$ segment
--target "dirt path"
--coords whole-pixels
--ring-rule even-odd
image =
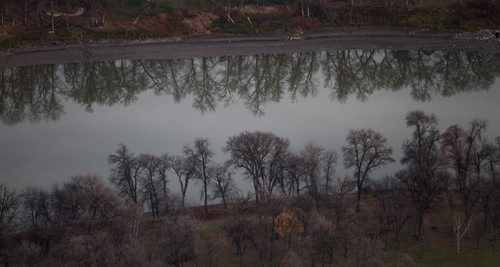
[[[126,59],[167,59],[230,55],[249,55],[267,53],[311,52],[316,51],[346,49],[436,50],[453,51],[476,51],[500,53],[500,41],[496,39],[483,40],[477,39],[456,39],[453,34],[434,34],[389,31],[372,31],[342,32],[322,31],[307,33],[297,38],[283,36],[227,37],[191,37],[176,41],[168,40],[154,40],[146,42],[126,43],[115,43],[84,45],[58,46],[42,48],[30,51],[29,50],[0,53],[0,68],[33,65]]]

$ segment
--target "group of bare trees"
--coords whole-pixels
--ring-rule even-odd
[[[189,183],[194,180],[202,185],[202,197],[204,201],[205,214],[208,215],[208,198],[221,198],[225,206],[227,201],[235,190],[232,174],[227,165],[213,163],[213,153],[209,147],[209,139],[199,138],[194,141],[193,146],[189,145],[184,146],[182,155],[172,156],[166,153],[160,156],[145,154],[137,156],[130,152],[127,146],[120,144],[116,152],[109,156],[109,162],[112,166],[111,171],[111,182],[122,196],[136,204],[146,204],[154,217],[159,217],[161,213],[168,213],[180,208],[184,208]],[[176,176],[180,186],[181,200],[179,208],[175,197],[170,196],[167,184],[170,175]]]
[[[164,60],[150,60],[91,62],[86,63],[5,68],[0,70],[0,118],[5,124],[13,125],[26,120],[58,120],[64,112],[64,100],[70,99],[90,110],[96,105],[127,105],[137,100],[139,94],[149,89],[160,95],[170,95],[177,102],[192,96],[194,108],[202,112],[213,112],[219,105],[231,103],[236,98],[240,99],[251,112],[258,115],[264,114],[266,104],[282,101],[288,97],[293,100],[317,95],[320,85],[314,77],[322,75],[323,85],[329,92],[331,99],[343,102],[351,96],[363,101],[376,92],[382,90],[398,91],[409,87],[412,98],[418,101],[429,101],[435,96],[451,96],[463,92],[489,89],[500,72],[499,54],[472,52],[379,51],[373,50],[347,50],[310,53],[300,53],[273,55],[241,56]]]
[[[429,234],[426,229],[428,216],[441,216],[449,230],[449,237],[459,254],[462,240],[475,238],[478,247],[482,244],[493,244],[498,239],[500,230],[500,184],[497,177],[500,169],[500,137],[492,141],[486,137],[487,122],[475,119],[468,126],[452,125],[441,134],[436,116],[420,111],[411,111],[406,116],[406,123],[413,133],[403,145],[402,169],[392,176],[376,177],[374,170],[395,161],[386,139],[382,134],[371,129],[350,130],[342,149],[343,161],[347,171],[353,174],[341,177],[334,174],[338,156],[336,152],[310,142],[297,151],[291,150],[289,140],[269,132],[245,132],[229,137],[222,150],[230,157],[225,163],[216,163],[208,139],[200,138],[183,147],[181,155],[134,155],[124,144],[109,156],[112,190],[94,175],[77,176],[51,189],[29,187],[18,193],[0,183],[0,260],[5,264],[32,264],[39,261],[49,264],[64,262],[93,265],[142,264],[146,259],[179,266],[188,261],[216,261],[213,249],[223,249],[210,242],[200,253],[200,241],[196,234],[197,224],[189,216],[185,201],[188,185],[198,182],[204,202],[204,221],[210,212],[207,200],[220,198],[226,212],[222,229],[229,245],[233,246],[240,265],[245,265],[246,251],[253,250],[256,256],[250,263],[263,264],[268,261],[287,262],[294,260],[310,261],[314,264],[340,262],[353,265],[369,262],[369,266],[379,266],[383,249],[398,247],[405,227],[412,227],[414,240],[424,240]],[[155,219],[165,217],[155,233],[142,230],[144,209]],[[245,196],[237,187],[234,176],[245,176],[253,186],[251,194]],[[182,200],[176,199],[169,189],[169,182],[178,180]],[[154,241],[144,241],[145,234]],[[161,251],[149,250],[151,245]]]
[[[136,238],[134,222],[141,217],[142,211],[134,212],[138,207],[121,201],[105,183],[94,175],[74,176],[70,181],[55,186],[50,190],[40,188],[28,187],[17,194],[12,190],[8,190],[2,183],[3,199],[0,205],[2,212],[0,251],[0,262],[4,265],[31,265],[38,264],[42,261],[49,265],[59,265],[63,263],[94,265],[125,264],[128,260],[120,255],[122,250],[130,248]]]

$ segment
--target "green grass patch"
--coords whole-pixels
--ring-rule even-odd
[[[415,248],[409,252],[410,255],[417,264],[419,266],[437,266],[444,267],[451,266],[449,267],[466,266],[500,266],[500,251],[496,248],[492,249],[487,247],[484,247],[477,249],[470,247],[464,247],[461,251],[460,255],[456,255],[456,248],[452,246],[433,246],[431,247]]]
[[[30,45],[37,45],[42,43],[42,39],[40,35],[38,34],[34,34],[32,35],[19,37],[0,40],[0,49],[7,49],[18,48],[22,46],[27,44]]]
[[[201,229],[199,229],[198,233],[201,239],[205,240],[209,240],[215,235],[217,235],[223,232],[223,225],[219,224],[206,224],[208,225],[204,225]]]
[[[22,43],[21,39],[17,38],[10,38],[12,39],[8,39],[0,40],[0,48],[3,49],[7,49],[16,48],[20,47]]]
[[[142,40],[147,39],[153,37],[151,33],[141,29],[133,31],[111,31],[91,30],[87,30],[84,32],[82,37],[85,39],[98,40],[120,39],[131,40]]]

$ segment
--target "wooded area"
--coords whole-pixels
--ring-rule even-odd
[[[199,138],[184,146],[181,155],[134,154],[123,143],[109,158],[111,188],[96,175],[80,175],[49,189],[29,187],[17,192],[2,183],[0,189],[0,258],[3,265],[58,265],[62,264],[105,265],[215,265],[219,262],[257,265],[299,263],[306,265],[338,264],[352,266],[381,266],[385,264],[384,254],[389,249],[399,249],[401,240],[412,239],[416,242],[434,242],[431,217],[439,216],[443,230],[458,255],[464,251],[461,246],[463,239],[476,242],[476,250],[488,245],[493,250],[499,237],[500,221],[500,136],[493,140],[486,137],[487,121],[475,119],[466,125],[452,125],[440,132],[436,116],[418,110],[408,112],[404,118],[412,134],[402,146],[401,169],[392,176],[376,177],[373,171],[395,161],[386,139],[381,133],[370,129],[353,129],[347,135],[341,153],[310,142],[297,151],[291,149],[289,140],[269,132],[247,131],[229,137],[222,150],[228,157],[227,161],[218,163],[213,160],[214,151],[207,138]],[[205,205],[201,212],[185,206],[186,189],[195,183],[199,185]],[[254,189],[244,193],[234,181],[235,175],[243,175]],[[341,177],[335,174],[336,165],[342,162],[349,173]],[[220,200],[222,205],[218,210],[207,207],[207,200]],[[411,257],[403,257],[399,263],[405,266],[415,265]],[[209,221],[218,229],[207,233],[203,225]],[[171,192],[171,183],[179,183],[182,192]]]
[[[102,40],[125,39],[130,40],[165,37],[178,37],[214,33],[250,34],[269,33],[281,34],[286,33],[299,34],[305,31],[323,28],[370,26],[410,27],[421,30],[426,29],[450,31],[460,30],[475,31],[488,29],[496,30],[500,24],[500,10],[498,1],[492,0],[473,1],[451,0],[447,1],[367,0],[360,1],[290,0],[283,1],[271,0],[212,1],[202,0],[24,0],[0,0],[0,47],[9,48],[18,47],[24,44],[70,43]]]

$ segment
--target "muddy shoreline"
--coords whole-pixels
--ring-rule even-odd
[[[277,53],[308,52],[331,50],[367,49],[410,50],[474,51],[500,53],[500,40],[492,39],[461,37],[451,33],[422,33],[398,31],[368,31],[323,31],[309,32],[299,36],[276,35],[268,36],[211,36],[189,37],[182,39],[159,39],[137,42],[116,42],[52,46],[18,49],[11,51],[0,52],[0,68],[35,65],[65,63],[74,63],[94,61],[148,59],[170,59],[232,55],[279,54]]]

